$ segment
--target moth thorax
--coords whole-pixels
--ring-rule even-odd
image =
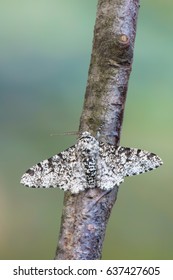
[[[78,154],[82,157],[84,157],[89,158],[87,157],[95,158],[97,157],[99,149],[99,145],[97,140],[92,137],[93,138],[83,138],[78,141],[77,150]]]

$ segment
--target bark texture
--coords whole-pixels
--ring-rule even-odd
[[[139,4],[139,0],[99,0],[95,25],[94,32],[93,46],[83,109],[80,121],[80,125],[79,132],[88,131],[95,137],[99,137],[99,141],[107,142],[115,145],[119,144],[129,77],[133,59],[133,53],[136,30],[136,26]],[[119,187],[115,187],[111,192],[105,192],[99,189],[90,189],[76,195],[65,193],[63,211],[60,234],[55,259],[83,260],[92,259],[101,259],[102,247],[107,224],[111,210],[116,200]]]

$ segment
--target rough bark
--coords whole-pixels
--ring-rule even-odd
[[[139,4],[139,0],[98,0],[98,6],[94,34],[93,45],[87,85],[83,110],[81,117],[79,132],[88,131],[94,136],[100,135],[98,139],[115,145],[119,144],[129,77],[131,70],[135,37],[136,33],[136,26]],[[57,249],[55,259],[73,259],[77,260],[86,259],[101,259],[102,247],[108,220],[113,206],[116,200],[119,187],[115,187],[111,192],[105,192],[97,188],[87,190],[77,195],[73,195],[69,193],[65,193],[60,235]]]

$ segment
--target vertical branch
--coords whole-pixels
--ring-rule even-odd
[[[90,66],[83,110],[80,121],[80,132],[88,131],[95,137],[99,131],[100,141],[107,142],[115,145],[119,144],[125,104],[128,82],[132,64],[138,10],[139,6],[139,0],[98,0],[98,6],[94,34],[93,46]],[[119,187],[115,187],[112,191],[106,194],[100,188],[90,189],[76,195],[65,193],[63,211],[59,241],[55,259],[100,259],[107,224],[111,210],[116,200]]]

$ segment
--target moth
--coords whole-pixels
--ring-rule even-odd
[[[102,142],[100,142],[87,131],[82,133],[75,145],[69,148],[64,151],[53,156],[48,159],[44,160],[27,170],[20,180],[22,184],[29,187],[40,188],[48,188],[52,187],[54,188],[59,187],[59,188],[72,193],[78,193],[85,190],[85,189],[97,187],[104,190],[112,190],[116,185],[118,186],[123,182],[125,177],[136,175],[152,170],[160,166],[163,162],[156,154],[135,148],[122,147],[120,146],[116,147],[113,145]]]

